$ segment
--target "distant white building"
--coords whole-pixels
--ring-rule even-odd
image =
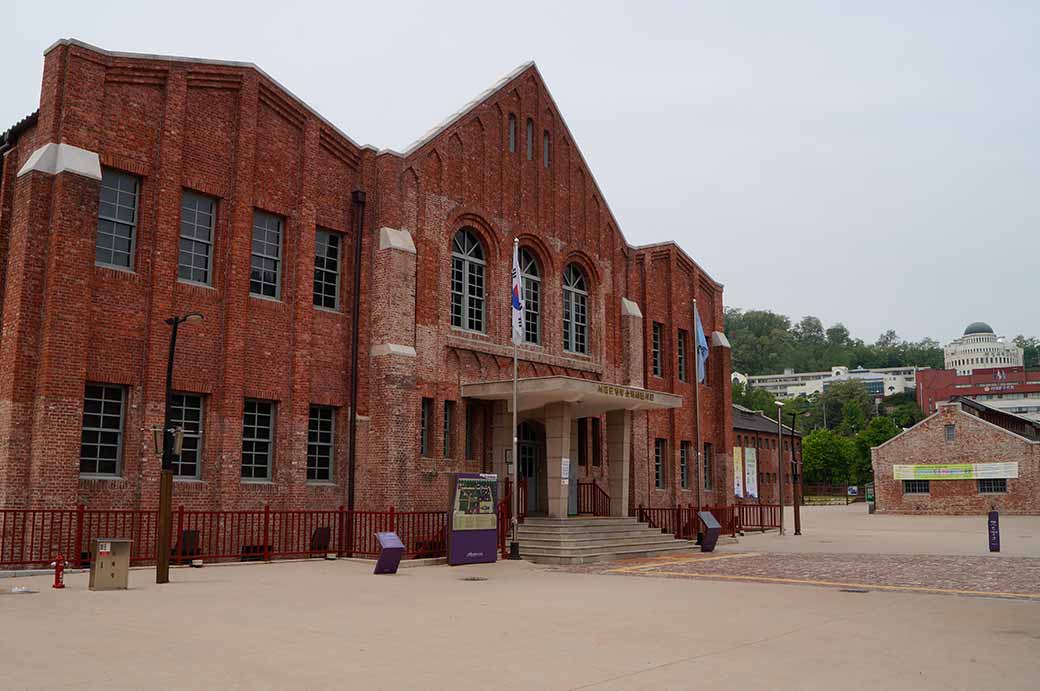
[[[883,397],[901,393],[915,387],[917,367],[902,367],[867,369],[860,367],[853,369],[843,366],[834,366],[828,371],[797,373],[788,367],[783,374],[762,375],[746,377],[747,384],[755,388],[767,390],[779,399],[784,399],[824,392],[827,386],[836,383],[852,380],[862,381],[872,397]]]
[[[993,330],[987,323],[975,322],[968,325],[961,337],[954,340],[944,348],[945,368],[956,370],[959,375],[971,374],[974,369],[1023,365],[1023,349],[994,334]]]

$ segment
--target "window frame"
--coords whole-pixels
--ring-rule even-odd
[[[651,372],[652,376],[659,377],[663,377],[662,354],[663,323],[652,321],[651,348]]]
[[[690,441],[683,439],[680,443],[680,488],[687,491],[690,487],[689,478],[689,453],[692,445]]]
[[[128,172],[111,167],[103,167],[100,188],[97,222],[95,229],[95,248],[94,265],[124,271],[135,272],[136,244],[138,225],[140,217],[141,177]],[[99,260],[97,256],[98,244],[101,233],[100,225],[102,221],[129,227],[130,243],[128,251],[128,263],[125,265]],[[128,223],[118,218],[118,210],[114,216],[102,215],[102,204],[109,204],[103,200],[104,189],[114,189],[116,194],[115,208],[119,206],[119,196],[122,192],[118,184],[118,178],[125,178],[134,181],[133,200],[133,223]],[[106,185],[105,180],[106,173],[117,177],[116,186]],[[114,247],[108,249],[110,253],[115,251]],[[111,233],[112,237],[116,237],[115,233]]]
[[[429,458],[430,445],[431,441],[432,423],[434,400],[428,397],[421,397],[420,424],[420,457]]]
[[[515,113],[509,113],[508,118],[508,149],[509,153],[516,153],[517,147],[517,119]]]
[[[956,442],[956,425],[952,423],[944,424],[944,440],[947,442]]]
[[[677,329],[677,342],[676,346],[677,352],[677,372],[678,380],[685,383],[688,379],[687,374],[687,364],[686,351],[688,338],[687,333],[684,329]]]
[[[322,310],[339,312],[341,308],[343,249],[345,245],[344,240],[344,234],[334,230],[318,226],[315,230],[314,283],[312,290],[312,302],[315,307]],[[330,259],[326,256],[322,257],[318,255],[319,244],[322,236],[335,239],[337,244],[337,255],[334,260],[336,269],[330,270],[325,266],[319,268],[318,263],[319,259],[326,262]],[[322,281],[323,286],[331,285],[325,278],[331,273],[335,278],[334,283],[333,306],[318,303],[319,297],[323,299],[328,297],[324,292],[319,295],[317,289],[319,281],[319,273],[323,274]]]
[[[285,235],[285,220],[282,216],[254,208],[251,236],[250,273],[250,295],[259,298],[277,301],[281,301],[283,276]],[[253,246],[256,242],[257,222],[260,217],[277,220],[278,224],[278,254],[275,258],[265,254],[258,254]],[[253,273],[256,269],[253,262],[257,258],[275,261],[275,295],[267,295],[261,289],[268,283],[261,278],[259,281],[261,292],[254,292],[253,287],[254,280]],[[264,225],[263,230],[270,233],[270,228]],[[265,245],[271,245],[264,239]]]
[[[902,495],[914,495],[919,496],[926,495],[930,495],[930,480],[912,479],[904,479],[902,482]]]
[[[178,259],[177,278],[179,282],[208,287],[212,287],[213,281],[213,259],[218,208],[218,199],[186,188],[182,190],[181,208],[181,214],[178,237]],[[186,202],[189,198],[193,198],[195,202],[204,201],[211,203],[211,209],[209,213],[211,221],[209,228],[209,241],[201,240],[197,237],[185,237],[184,233]],[[200,281],[190,278],[186,278],[181,275],[182,268],[187,268],[190,273],[198,269],[193,264],[186,267],[181,263],[182,243],[186,242],[203,244],[207,248],[205,271],[206,281]],[[197,219],[199,211],[197,205],[193,210]],[[200,226],[196,223],[191,223],[192,227],[197,230]],[[199,256],[195,252],[191,252],[191,257]]]
[[[273,468],[275,460],[276,427],[277,421],[277,407],[275,401],[261,399],[245,398],[243,404],[242,433],[242,455],[240,461],[240,481],[244,483],[268,483],[273,481]],[[254,416],[261,415],[255,406],[263,405],[268,407],[268,437],[264,438],[256,436],[246,437],[246,421],[249,414],[248,409],[250,404],[254,404]],[[255,461],[257,455],[255,449],[249,452],[251,463],[246,463],[246,442],[258,443],[256,442],[267,443],[268,447],[266,454],[266,476],[256,476],[255,469],[261,467]],[[247,467],[253,469],[252,475],[247,476],[243,474]],[[254,424],[253,429],[259,429],[258,425]]]
[[[124,434],[125,430],[127,401],[127,386],[94,382],[86,382],[84,386],[83,401],[83,411],[81,417],[81,439],[79,457],[79,477],[86,479],[103,479],[122,478]],[[111,473],[98,471],[102,460],[99,455],[93,457],[94,470],[84,472],[83,467],[84,458],[83,449],[86,444],[85,436],[88,432],[97,434],[97,441],[90,445],[99,450],[102,445],[100,441],[100,434],[112,432],[116,434],[114,469]],[[118,390],[120,394],[119,405],[118,427],[114,430],[101,424],[96,427],[87,427],[87,400],[96,400],[100,402],[99,423],[103,422],[105,417],[112,417],[104,413],[104,405],[113,400],[106,397],[102,391],[101,398],[89,398],[87,394],[92,387],[108,390]]]
[[[592,467],[598,467],[602,466],[602,426],[600,417],[591,417],[592,462]]]
[[[174,391],[172,395],[170,419],[172,423],[177,424],[184,429],[181,455],[175,459],[173,471],[175,480],[198,480],[202,478],[203,443],[205,420],[205,396],[197,393]],[[188,407],[185,399],[189,397],[198,399],[198,430],[189,432],[186,426],[183,413]],[[196,440],[195,455],[195,474],[186,474],[181,471],[184,464],[183,455],[185,444],[190,439]],[[182,399],[180,405],[176,404],[178,396]],[[179,412],[179,417],[174,414]]]
[[[563,352],[577,355],[588,356],[590,352],[589,308],[590,302],[589,280],[582,268],[572,261],[565,268],[563,274],[563,305],[562,314],[563,336]],[[582,344],[581,350],[577,347],[578,337],[580,333]],[[580,323],[576,316],[581,313]],[[581,288],[576,285],[580,282]]]
[[[703,485],[703,489],[707,491],[713,491],[715,488],[714,448],[712,443],[708,442],[704,442],[702,455]]]
[[[667,489],[666,467],[667,453],[667,439],[661,438],[655,438],[654,443],[654,481],[656,490],[663,490]]]
[[[551,138],[548,130],[543,130],[543,167],[547,169],[551,167]]]
[[[451,239],[451,273],[449,289],[450,305],[450,321],[452,328],[472,333],[486,334],[487,325],[487,254],[481,237],[472,227],[466,226],[457,230]],[[473,328],[470,310],[475,305],[479,307],[479,328]],[[461,274],[461,292],[456,291],[456,270]],[[472,239],[470,246],[458,243],[459,237]],[[456,295],[460,308],[459,317],[460,323],[456,323]],[[480,285],[479,296],[474,293],[474,287],[478,278]],[[460,244],[461,251],[456,249],[456,244]],[[475,249],[479,255],[473,253]]]
[[[456,422],[456,412],[457,406],[455,400],[445,400],[443,404],[443,422],[442,457],[446,459],[450,459],[454,458],[455,445],[454,441]]]
[[[535,345],[541,345],[542,332],[541,327],[541,289],[542,285],[541,268],[537,255],[528,246],[520,246],[519,251],[519,260],[521,276],[521,284],[524,300],[524,343]],[[533,332],[534,341],[530,338]],[[529,271],[532,266],[534,271]]]
[[[526,159],[531,162],[534,158],[533,141],[534,126],[533,119],[529,118],[526,121]]]
[[[1008,478],[981,478],[977,480],[977,490],[980,495],[987,495],[1008,494]],[[984,483],[988,483],[989,489],[984,489]],[[998,483],[994,490],[992,483]]]
[[[305,471],[306,481],[312,484],[326,484],[335,482],[335,472],[336,420],[337,410],[334,406],[310,404],[308,414],[307,459]],[[329,436],[329,442],[320,442],[320,435],[327,430],[321,430],[322,414],[327,414],[329,426],[327,432]],[[327,477],[316,477],[322,471],[321,460],[321,449],[327,449],[327,465],[325,469]],[[317,420],[318,428],[313,430],[312,425]],[[312,441],[312,434],[318,435]]]

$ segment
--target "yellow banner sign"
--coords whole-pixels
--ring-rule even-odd
[[[1018,478],[1018,462],[1004,462],[1002,463],[950,464],[907,465],[893,465],[893,477],[897,480],[966,480],[989,479],[1011,479]]]

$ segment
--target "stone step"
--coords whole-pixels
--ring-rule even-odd
[[[598,517],[584,516],[563,518],[535,517],[527,516],[521,525],[552,526],[594,526],[603,525],[634,524],[639,523],[635,517]]]
[[[521,548],[539,549],[546,547],[565,549],[575,549],[592,548],[611,549],[617,547],[645,545],[650,546],[670,544],[676,540],[670,535],[638,535],[619,538],[615,537],[606,537],[540,538],[520,537]]]
[[[564,565],[571,564],[584,564],[623,559],[657,556],[694,551],[699,549],[693,542],[681,540],[673,540],[671,544],[667,544],[648,546],[630,546],[604,550],[590,550],[578,552],[561,550],[537,549],[525,549],[521,543],[520,552],[521,558],[535,563]]]
[[[549,536],[627,536],[664,534],[658,529],[650,528],[644,525],[631,525],[629,526],[605,526],[601,528],[566,528],[532,527],[519,526],[518,536],[542,537]]]

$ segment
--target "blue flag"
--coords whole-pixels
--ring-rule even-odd
[[[704,382],[706,374],[706,364],[709,353],[708,345],[705,336],[701,320],[699,316],[699,312],[695,307],[695,323],[696,355],[697,377],[697,382]]]

